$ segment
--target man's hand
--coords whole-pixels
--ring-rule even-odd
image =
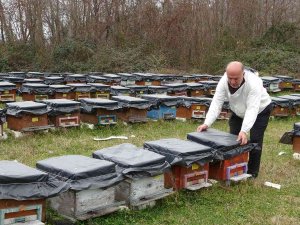
[[[205,124],[203,124],[199,126],[198,125],[197,132],[201,132],[204,131],[208,129],[208,126]]]
[[[241,131],[240,132],[236,141],[239,141],[241,145],[243,145],[247,144],[248,140],[247,138],[247,134],[245,132]]]

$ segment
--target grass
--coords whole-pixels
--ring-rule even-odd
[[[292,159],[292,149],[290,145],[278,144],[279,139],[284,132],[292,129],[293,123],[298,121],[298,118],[289,118],[287,119],[271,119],[266,132],[260,174],[256,180],[227,187],[218,184],[209,189],[192,192],[182,191],[158,202],[154,208],[137,211],[123,211],[84,222],[78,222],[78,225],[92,225],[101,224],[105,225],[142,224],[182,224],[269,224],[300,224],[300,162]],[[108,127],[91,130],[87,128],[52,131],[48,133],[34,135],[17,139],[10,135],[8,139],[0,142],[0,158],[7,160],[17,160],[27,165],[35,166],[36,161],[50,157],[68,154],[79,154],[90,156],[93,151],[106,147],[127,142],[140,146],[146,141],[164,138],[176,138],[185,139],[187,133],[195,130],[199,123],[191,121],[184,122],[178,121],[152,121],[146,124],[125,125],[121,123],[114,127]],[[96,137],[106,137],[113,135],[123,135],[128,136],[130,140],[112,140],[104,142],[92,140]],[[266,181],[282,184],[282,190],[267,188],[262,184]],[[217,121],[213,127],[222,130],[228,130],[227,121]],[[287,152],[285,155],[277,156],[281,151]],[[56,216],[54,212],[50,216]]]

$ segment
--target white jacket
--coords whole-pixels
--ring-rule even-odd
[[[224,101],[227,100],[229,101],[230,109],[238,116],[243,119],[241,130],[246,133],[250,131],[256,120],[258,114],[264,110],[271,102],[271,99],[265,88],[264,89],[262,80],[258,76],[251,72],[247,70],[245,70],[244,78],[245,80],[244,84],[232,95],[229,90],[228,83],[227,74],[225,73],[218,83],[214,97],[210,106],[204,122],[207,126],[211,126],[220,114]]]

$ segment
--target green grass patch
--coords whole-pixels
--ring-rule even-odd
[[[179,224],[183,225],[188,224],[287,224],[300,224],[300,161],[292,160],[292,146],[277,143],[284,132],[292,129],[293,125],[300,118],[289,118],[287,119],[271,119],[265,135],[264,145],[260,175],[255,181],[249,181],[228,187],[218,184],[209,189],[192,192],[188,191],[181,191],[158,202],[154,208],[137,211],[123,211],[84,222],[77,222],[81,225],[92,225],[101,224],[105,225],[144,224]],[[47,133],[31,135],[16,140],[11,134],[7,140],[0,141],[0,154],[2,160],[16,160],[33,167],[37,161],[45,158],[69,154],[78,154],[90,156],[95,150],[127,142],[140,146],[146,141],[167,138],[176,138],[185,139],[187,133],[194,131],[200,122],[189,121],[185,122],[177,121],[151,121],[146,124],[125,125],[121,123],[113,127],[103,127],[93,130],[86,128],[51,131]],[[94,141],[93,137],[107,137],[113,135],[124,135],[130,138],[126,140]],[[282,190],[271,189],[262,185],[266,181],[282,184]],[[227,131],[228,126],[226,121],[218,121],[214,124],[214,128]],[[281,151],[287,152],[285,155],[277,156]],[[51,211],[50,216],[58,216]]]

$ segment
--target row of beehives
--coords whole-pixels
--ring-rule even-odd
[[[80,102],[66,99],[50,99],[37,102],[27,101],[7,103],[5,109],[0,110],[0,117],[4,123],[6,119],[8,128],[15,131],[31,131],[48,129],[53,126],[58,127],[70,127],[79,126],[80,122],[96,125],[112,125],[117,123],[117,119],[127,122],[147,122],[148,118],[155,119],[173,119],[177,118],[192,119],[201,119],[205,118],[207,111],[212,100],[211,98],[159,95],[142,95],[141,98],[137,98],[128,96],[114,96],[112,100],[97,98],[85,98],[80,100]],[[228,103],[226,102],[218,119],[228,119],[230,114]]]
[[[72,83],[65,85],[48,85],[40,83],[24,83],[18,90],[15,84],[8,82],[0,82],[0,102],[8,102],[15,101],[17,93],[21,95],[23,101],[32,101],[48,99],[57,99],[61,98],[78,100],[82,98],[109,98],[112,96],[126,95],[136,97],[145,94],[165,94],[179,96],[213,96],[217,83],[214,81],[204,81],[201,83],[182,83],[166,84],[161,86],[130,85],[125,87],[121,86],[111,86],[99,83],[90,83],[86,84],[80,83]]]
[[[84,74],[60,73],[52,73],[30,72],[27,73],[23,72],[12,72],[8,73],[4,73],[0,74],[0,81],[2,80],[14,82],[19,83],[23,83],[25,79],[34,79],[28,81],[33,82],[45,82],[46,84],[50,84],[77,83],[103,83],[119,85],[125,86],[134,84],[143,85],[159,85],[170,82],[187,82],[196,82],[206,80],[219,81],[222,75],[195,74],[185,75],[166,74],[144,73],[122,73],[112,74],[97,72],[92,72]],[[264,76],[263,79],[266,85],[270,83],[274,84],[279,83],[281,89],[290,89],[294,88],[292,84],[299,84],[299,80],[294,78],[290,76],[282,75],[276,75],[272,76]],[[257,72],[250,68],[245,69],[255,73]],[[276,89],[275,87],[271,87],[272,91]]]
[[[35,82],[49,84],[81,83],[102,83],[110,85],[122,85],[124,86],[136,84],[139,85],[161,85],[167,83],[173,82],[180,83],[185,82],[187,83],[192,82],[196,82],[206,80],[218,81],[221,76],[217,75],[216,76],[204,74],[181,75],[169,74],[140,73],[126,73],[108,74],[97,72],[87,73],[87,74],[53,73],[48,74],[46,73],[31,72],[27,73],[21,72],[10,72],[12,73],[0,74],[0,80],[7,81],[19,84],[26,82]]]
[[[274,93],[279,92],[283,90],[289,90],[300,91],[300,79],[294,79],[293,77],[281,75],[277,75],[279,76],[264,76],[260,78],[263,80],[263,84],[269,93],[270,92]]]
[[[187,135],[187,141],[173,138],[144,142],[144,148],[139,148],[131,144],[124,144],[95,151],[92,158],[79,155],[70,155],[55,157],[39,161],[36,165],[37,169],[29,167],[14,161],[0,161],[0,169],[1,173],[0,180],[0,210],[1,214],[0,225],[8,224],[12,225],[22,221],[27,225],[32,221],[45,221],[45,199],[49,200],[50,206],[63,216],[77,220],[84,220],[113,212],[125,205],[130,208],[137,209],[155,205],[155,201],[182,189],[196,190],[211,186],[208,179],[229,182],[244,180],[251,176],[247,173],[248,157],[249,151],[257,151],[257,144],[250,143],[242,147],[236,140],[237,136],[209,128],[208,132],[194,132]]]
[[[114,74],[105,74],[101,76],[85,74],[69,74],[64,77],[55,77],[49,76],[42,79],[32,78],[25,79],[21,77],[11,76],[5,76],[1,78],[4,82],[0,83],[0,101],[13,101],[14,89],[18,89],[18,91],[24,95],[24,100],[31,100],[28,94],[36,94],[38,98],[45,98],[49,95],[56,98],[55,93],[59,92],[58,97],[61,98],[76,98],[77,95],[84,95],[87,97],[92,91],[91,95],[104,94],[110,94],[110,86],[118,86],[116,87],[112,87],[112,95],[125,94],[136,96],[142,93],[147,93],[168,92],[173,95],[186,95],[191,96],[212,95],[221,76],[199,75],[178,76],[176,75],[146,74],[138,73],[136,74],[122,74],[118,75]],[[277,92],[281,90],[291,89],[298,91],[300,86],[300,82],[288,76],[278,76],[276,77],[262,77],[265,86],[269,92]],[[70,86],[61,86],[66,84],[73,84]],[[65,97],[60,96],[62,92]],[[70,95],[69,92],[75,92]],[[186,79],[180,79],[184,77]]]

